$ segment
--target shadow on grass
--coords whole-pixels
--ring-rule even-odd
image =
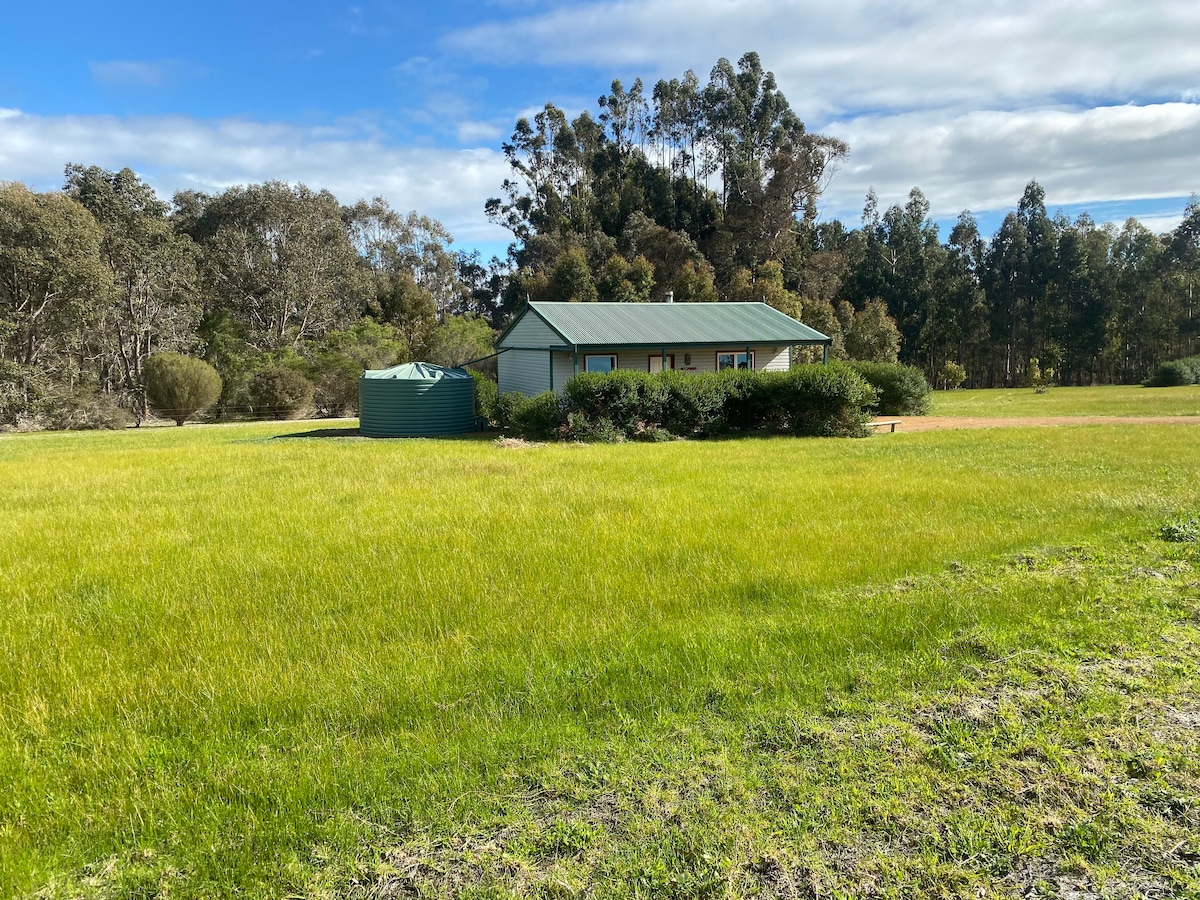
[[[362,438],[366,440],[404,440],[423,439],[463,441],[492,441],[500,434],[496,431],[476,432],[461,434],[422,436],[368,437],[362,435],[358,427],[350,428],[327,428],[291,433],[275,435],[272,440],[281,440],[300,438],[308,439],[319,438]]]

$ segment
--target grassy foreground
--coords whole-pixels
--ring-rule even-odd
[[[0,896],[219,896],[1015,896],[1086,889],[1131,896],[1200,895],[1197,633],[1200,623],[1200,561],[1194,545],[1156,541],[1158,525],[1200,511],[1200,443],[1190,428],[1104,427],[892,435],[860,441],[787,439],[502,449],[487,442],[280,438],[306,423],[0,438],[0,855]]]
[[[931,414],[941,416],[1000,417],[1074,416],[1130,416],[1139,417],[1200,415],[1200,385],[1165,388],[1147,388],[1136,385],[1113,385],[1089,387],[1055,387],[1040,395],[1031,388],[934,391]]]

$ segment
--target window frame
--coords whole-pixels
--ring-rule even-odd
[[[589,367],[590,360],[604,358],[611,360],[611,366],[608,372],[615,371],[618,367],[618,354],[614,353],[601,353],[597,354],[584,354],[583,373],[592,373]],[[604,372],[597,372],[597,374],[608,374]]]
[[[739,350],[725,350],[717,351],[715,355],[715,371],[719,372],[727,370],[721,368],[720,361],[720,357],[724,355],[732,355],[734,359],[733,366],[729,367],[736,371],[741,370],[737,363],[737,357],[740,355],[745,355],[749,354],[747,371],[756,371],[755,366],[755,360],[756,350],[744,348]]]

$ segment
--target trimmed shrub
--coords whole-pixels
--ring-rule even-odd
[[[583,441],[612,441],[620,439],[667,440],[673,436],[699,437],[731,432],[784,431],[805,435],[863,435],[877,391],[850,368],[809,365],[782,372],[727,371],[718,373],[643,373],[619,371],[605,374],[585,374],[569,380],[564,390],[565,437]]]
[[[624,370],[617,370],[610,373],[581,373],[568,380],[564,388],[564,397],[568,411],[580,413],[593,423],[604,419],[625,434],[630,435],[661,422],[669,394],[668,389],[661,377],[647,373]]]
[[[920,368],[904,364],[880,362],[853,361],[846,363],[879,392],[874,412],[879,415],[925,415],[929,412],[932,389]]]
[[[499,405],[502,413],[504,429],[525,440],[547,441],[557,439],[565,418],[561,399],[556,393],[549,391],[530,397],[511,392],[501,396]]]
[[[256,415],[261,418],[272,419],[288,419],[297,417],[311,404],[315,386],[297,370],[280,364],[271,364],[256,372],[250,384],[250,397]]]
[[[474,370],[468,370],[474,380],[475,414],[486,419],[490,425],[495,426],[499,424],[498,402],[499,398],[498,384],[485,374]]]
[[[709,436],[727,431],[725,419],[725,388],[721,376],[717,373],[692,373],[669,371],[655,376],[661,379],[667,390],[667,398],[660,425],[671,433],[680,437]]]
[[[222,381],[215,369],[204,361],[175,353],[164,352],[151,355],[143,365],[143,377],[148,404],[159,415],[173,420],[181,427],[186,420],[215,403],[221,393]]]
[[[1183,386],[1200,383],[1200,356],[1168,361],[1161,364],[1153,376],[1145,382],[1146,386],[1153,387],[1164,387]]]
[[[786,428],[794,434],[804,436],[863,436],[867,433],[866,422],[870,420],[877,391],[860,375],[848,366],[809,364],[794,368],[779,378],[775,402],[786,422]]]

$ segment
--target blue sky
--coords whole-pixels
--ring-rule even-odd
[[[874,187],[884,205],[903,201],[912,185],[922,187],[940,223],[969,207],[989,235],[1032,177],[1043,183],[1050,207],[1118,222],[1134,214],[1157,231],[1173,227],[1191,193],[1200,190],[1200,4],[1158,0],[1014,0],[970,3],[941,0],[639,0],[394,3],[89,3],[68,1],[9,8],[0,35],[0,178],[54,189],[67,161],[136,169],[164,195],[185,187],[213,191],[231,184],[275,178],[331,188],[344,202],[381,193],[401,210],[415,209],[443,220],[463,246],[502,252],[506,234],[488,223],[481,210],[507,172],[499,148],[516,118],[552,101],[574,114],[593,105],[612,79],[677,77],[690,67],[704,80],[716,60],[756,49],[810,129],[838,135],[852,150],[824,196],[822,214],[856,224],[867,187]]]

